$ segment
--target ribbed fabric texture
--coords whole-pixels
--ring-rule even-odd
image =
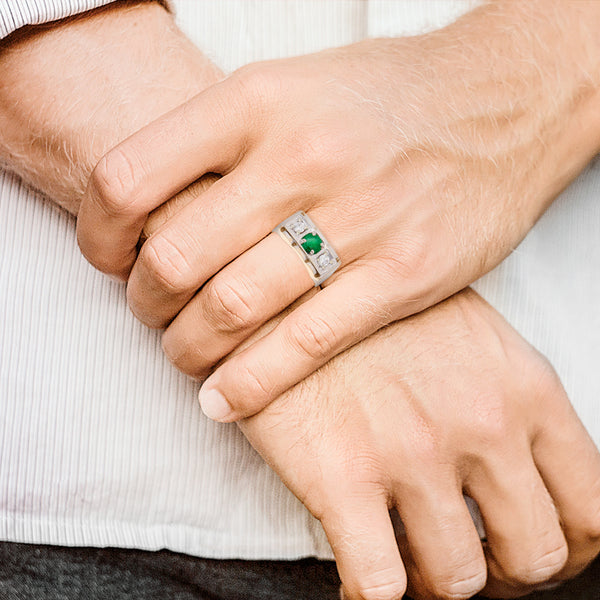
[[[513,326],[543,354],[549,359],[558,373],[573,405],[596,443],[600,447],[600,197],[600,157],[597,157],[580,176],[550,207],[526,238],[503,263],[473,286],[477,291],[502,313]]]
[[[16,30],[27,25],[35,25],[49,22],[70,16],[108,4],[115,0],[0,0],[0,38],[5,37]]]
[[[307,555],[332,556],[321,528],[252,449],[234,425],[218,425],[203,418],[196,401],[197,386],[170,366],[160,350],[159,334],[145,328],[132,317],[126,305],[124,288],[92,269],[80,255],[76,243],[73,219],[24,186],[13,176],[0,172],[0,540],[74,545],[106,545],[154,549],[163,547],[199,556],[223,558],[294,558]],[[600,318],[598,313],[600,250],[600,168],[596,163],[567,190],[508,260],[477,284],[477,289],[555,364],[588,428],[600,441],[597,401],[599,396]],[[341,0],[188,0],[175,3],[179,20],[185,31],[227,71],[250,61],[302,53],[353,42],[366,36],[407,34],[439,25],[467,8],[469,3],[424,2]],[[48,6],[69,6],[61,16],[102,2],[46,2]],[[42,6],[42,2],[2,2],[0,13],[16,15],[14,7]]]
[[[201,556],[263,558],[329,555],[320,527],[249,446],[235,425],[216,425],[203,417],[196,402],[197,386],[167,363],[160,348],[159,334],[140,325],[129,312],[124,297],[124,287],[95,272],[78,253],[73,219],[22,187],[17,179],[4,173],[0,175],[0,260],[0,539],[73,545],[112,545],[152,549],[164,547]]]

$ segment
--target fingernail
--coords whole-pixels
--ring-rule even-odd
[[[217,389],[205,389],[204,386],[200,388],[199,397],[201,408],[205,415],[209,418],[216,421],[223,421],[229,418],[233,411],[226,399]]]

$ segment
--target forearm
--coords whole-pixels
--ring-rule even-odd
[[[491,11],[497,11],[496,23],[499,30],[504,29],[504,34],[497,37],[497,46],[488,49],[496,58],[493,70],[511,68],[503,58],[503,47],[513,47],[519,70],[512,79],[506,78],[520,91],[515,95],[523,97],[523,107],[530,110],[533,117],[533,125],[545,150],[546,160],[539,166],[539,192],[552,200],[573,179],[600,149],[600,29],[600,3],[594,1],[537,0],[525,2],[509,2],[502,0],[491,6]],[[517,102],[514,113],[517,118],[519,107]]]
[[[44,27],[31,28],[5,41],[0,52],[0,164],[13,171],[72,213],[76,213],[90,173],[101,156],[120,141],[144,125],[188,99],[222,77],[219,70],[177,29],[170,14],[157,2],[132,3],[119,1],[113,5]]]
[[[446,80],[454,83],[444,90],[444,96],[432,99],[432,111],[444,111],[446,127],[430,133],[439,139],[443,153],[444,142],[452,148],[460,129],[460,143],[464,146],[465,156],[486,156],[492,171],[512,161],[513,167],[505,171],[515,178],[514,188],[522,195],[519,217],[529,228],[551,201],[583,168],[600,149],[600,3],[595,1],[531,0],[524,2],[497,0],[483,5],[448,27],[421,39],[430,50],[428,67],[435,73],[442,69],[453,75]],[[470,112],[465,115],[465,97],[470,99]],[[470,128],[461,127],[466,116],[470,121]]]

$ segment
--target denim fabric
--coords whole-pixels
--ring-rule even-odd
[[[297,561],[265,561],[211,560],[192,557],[167,551],[151,552],[124,549],[70,548],[10,543],[0,543],[0,600],[312,600],[339,600],[339,582],[334,563],[309,559]],[[526,596],[530,600],[600,600],[600,558],[581,575],[560,588]]]
[[[296,561],[263,561],[207,560],[167,551],[151,552],[124,549],[70,548],[9,543],[0,543],[0,600],[236,600],[339,600],[339,580],[333,562],[311,559]]]

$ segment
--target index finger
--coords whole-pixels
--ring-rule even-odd
[[[78,242],[82,252],[89,262],[104,272],[126,280],[137,255],[136,246],[148,214],[195,180],[208,172],[227,173],[240,159],[244,150],[248,124],[246,104],[236,91],[237,87],[230,77],[208,89],[135,133],[104,155],[92,173],[78,216],[77,231]]]

